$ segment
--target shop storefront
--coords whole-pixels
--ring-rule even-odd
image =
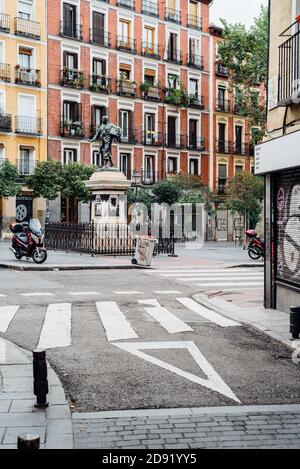
[[[282,310],[289,311],[290,306],[300,306],[300,158],[299,154],[300,142],[300,131],[266,142],[256,148],[256,174],[265,176],[266,185],[265,218],[266,244],[266,254],[265,271],[266,275],[265,290],[265,306]]]

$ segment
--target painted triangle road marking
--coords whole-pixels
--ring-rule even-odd
[[[13,305],[11,306],[6,306],[0,307],[0,331],[2,332],[6,332],[10,324],[13,319],[19,308],[19,306],[17,305]]]
[[[194,342],[188,341],[180,341],[178,342],[156,342],[124,343],[112,343],[117,347],[135,356],[175,374],[188,380],[223,395],[240,404],[242,403],[238,398],[218,374],[206,359],[195,344]],[[179,368],[145,353],[143,350],[164,350],[167,349],[184,349],[188,351],[200,368],[206,375],[208,379],[203,379],[196,375],[185,371]]]

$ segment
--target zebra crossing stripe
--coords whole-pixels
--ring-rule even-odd
[[[228,287],[233,286],[233,287],[237,286],[241,287],[242,286],[262,286],[263,284],[263,282],[250,282],[252,281],[247,282],[243,282],[227,283],[226,281],[214,283],[207,283],[204,281],[200,282],[202,283],[197,283],[198,286],[209,287],[223,287],[221,286]]]
[[[17,305],[11,305],[13,306],[8,306],[0,307],[0,331],[2,332],[6,332],[10,324],[13,319],[19,308],[19,306]]]
[[[34,293],[22,293],[21,296],[27,297],[31,297],[48,296],[56,296],[52,293],[46,292],[36,292]]]
[[[225,317],[209,309],[189,298],[177,298],[177,301],[190,310],[204,318],[224,328],[240,326],[240,324]]]
[[[190,332],[194,330],[183,321],[170,312],[165,308],[159,305],[159,307],[145,308],[146,312],[162,326],[167,332],[171,334],[183,332]]]
[[[161,276],[170,278],[183,277],[189,278],[200,277],[207,278],[205,277],[212,278],[220,277],[223,278],[233,277],[252,278],[252,277],[257,278],[264,277],[264,273],[258,272],[260,273],[246,272],[237,272],[237,273],[226,271],[228,272],[220,272],[220,271],[213,273],[197,272],[181,273],[179,270],[177,273],[171,274],[164,274]]]
[[[138,337],[138,336],[122,312],[119,308],[116,302],[97,302],[96,305],[99,315],[101,321],[106,332],[108,342],[109,341],[113,341],[127,339],[133,339]]]
[[[7,295],[1,294],[0,293],[0,298],[5,298],[6,296]]]
[[[63,303],[61,304],[49,304],[46,314],[40,337],[39,343],[37,348],[43,350],[53,348],[69,347],[72,343],[71,334],[71,303]]]

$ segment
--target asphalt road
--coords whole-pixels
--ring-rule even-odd
[[[290,350],[248,327],[232,324],[228,327],[218,324],[219,318],[210,318],[208,309],[202,315],[188,307],[186,301],[201,289],[195,282],[185,282],[140,270],[65,272],[14,272],[0,271],[0,335],[29,350],[33,350],[41,343],[61,343],[60,347],[51,348],[46,352],[51,365],[58,373],[75,411],[89,411],[152,408],[159,408],[298,403],[300,399],[299,368],[292,363]],[[11,320],[4,321],[4,314]]]

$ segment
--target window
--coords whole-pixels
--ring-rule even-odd
[[[93,105],[91,109],[91,132],[93,136],[96,132],[96,131],[102,123],[102,121],[103,117],[107,115],[107,111],[106,107]]]
[[[151,184],[155,182],[155,171],[154,173],[155,167],[155,157],[146,155],[145,157],[144,176],[144,184]]]
[[[190,119],[189,124],[189,147],[196,149],[197,147],[197,138],[198,130],[197,132],[198,126],[198,120],[192,119]]]
[[[174,174],[178,173],[178,159],[175,157],[169,157],[168,160],[168,174]]]
[[[237,152],[241,152],[242,148],[243,132],[243,127],[241,126],[235,126],[235,147]]]
[[[33,96],[23,95],[19,95],[19,115],[22,116],[26,116],[31,118],[35,118],[36,116],[36,104],[35,97]]]
[[[100,167],[100,168],[104,166],[104,162],[102,154],[97,150],[93,150],[92,155],[92,164],[95,166]]]
[[[242,165],[235,165],[235,174],[242,173],[244,170],[244,166]]]
[[[131,155],[129,154],[120,153],[120,171],[128,178],[126,179],[131,179]]]
[[[122,128],[122,137],[125,141],[129,139],[129,128],[130,112],[125,110],[120,110],[119,116],[120,126],[121,130]]]
[[[168,88],[173,89],[179,89],[180,84],[180,80],[178,75],[168,74]]]
[[[21,175],[31,175],[34,169],[34,149],[31,147],[20,147],[19,155],[18,168]]]
[[[150,144],[154,142],[153,141],[155,136],[155,115],[150,113],[146,113],[145,116],[145,130],[146,136],[145,134],[146,139],[146,143]]]
[[[226,88],[222,87],[219,87],[218,90],[218,106],[220,110],[225,109],[225,104]]]
[[[197,159],[190,159],[189,164],[189,174],[194,175],[199,175],[199,160]]]
[[[69,53],[71,52],[64,51],[63,54],[63,63],[64,67],[70,70],[78,69],[78,54],[74,53]]]
[[[126,64],[120,64],[119,75],[121,80],[130,80],[131,78],[131,66]]]
[[[19,0],[18,3],[18,17],[23,19],[28,20],[32,19],[33,9],[33,2],[29,0],[27,1],[23,0]]]
[[[178,35],[175,33],[170,33],[169,37],[168,46],[168,59],[172,61],[176,61],[176,63],[179,59],[179,54],[177,49],[178,39]]]
[[[105,30],[104,32],[105,26],[105,16],[104,14],[99,12],[93,11],[93,17],[92,21],[93,27],[92,31],[93,37],[93,42],[103,45],[105,44]]]
[[[153,52],[154,50],[154,45],[155,39],[154,41],[155,35],[155,29],[151,27],[147,26],[145,26],[145,31],[146,45],[145,43],[146,48]]]
[[[80,109],[79,103],[76,102],[64,101],[63,106],[63,111],[64,121],[71,122],[75,122],[79,120],[80,120],[80,116],[79,107]]]
[[[32,68],[32,63],[33,53],[32,49],[21,47],[19,50],[19,52],[18,61],[21,68],[29,69]]]
[[[191,96],[192,95],[196,97],[197,99],[199,96],[199,80],[195,79],[190,79],[189,86]]]
[[[93,75],[100,76],[105,76],[106,74],[106,61],[103,59],[93,58],[92,69],[93,71]]]
[[[130,21],[124,20],[120,20],[120,24],[121,38],[122,41],[125,45],[130,46],[131,28],[131,26]]]
[[[63,7],[63,32],[66,36],[71,37],[77,37],[77,7],[74,5],[69,4],[64,2]]]
[[[63,164],[66,165],[70,163],[77,162],[77,149],[64,149],[63,156]]]

